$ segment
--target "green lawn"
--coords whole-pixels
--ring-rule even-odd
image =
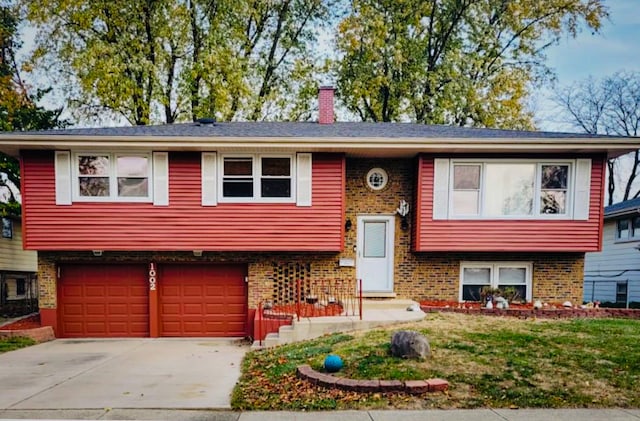
[[[18,337],[13,337],[11,338],[0,338],[0,354],[6,352],[30,346],[36,344],[36,342],[30,338]]]
[[[640,407],[640,321],[616,319],[526,320],[445,313],[432,313],[422,322],[401,327],[420,331],[430,339],[433,356],[425,362],[397,359],[389,355],[389,341],[394,329],[352,334],[337,334],[305,342],[247,354],[242,366],[243,374],[233,393],[232,406],[236,409],[460,408],[501,407]],[[337,375],[363,379],[409,379],[444,378],[450,382],[449,392],[412,396],[402,393],[384,394],[366,394],[325,389],[295,378],[295,368],[301,364],[310,364],[315,370],[322,370],[322,363],[327,353],[335,353],[343,358],[346,367]]]

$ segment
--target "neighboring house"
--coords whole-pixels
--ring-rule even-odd
[[[120,336],[248,336],[258,302],[272,297],[299,279],[309,282],[325,279],[362,279],[364,296],[452,300],[478,300],[481,286],[514,287],[525,300],[574,301],[582,300],[584,253],[600,249],[605,159],[639,148],[639,139],[571,134],[512,131],[396,123],[333,123],[333,89],[320,89],[319,122],[291,123],[263,122],[199,123],[0,134],[0,150],[21,158],[26,249],[39,251],[40,318],[62,337]],[[404,200],[410,206],[404,218],[397,212]]]
[[[627,305],[632,302],[640,302],[640,197],[605,207],[604,213],[603,246],[600,252],[586,253],[585,261],[584,301],[590,302],[595,301],[614,303]]]
[[[38,293],[36,280],[37,264],[37,252],[23,250],[22,228],[20,218],[2,217],[2,234],[0,238],[0,315],[14,315],[28,312],[37,308],[36,303]]]

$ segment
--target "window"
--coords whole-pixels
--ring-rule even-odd
[[[460,275],[461,284],[460,293],[460,301],[480,301],[482,287],[500,288],[503,291],[510,289],[514,295],[523,300],[531,301],[531,287],[532,267],[531,263],[515,262],[464,262],[461,264]]]
[[[492,218],[557,216],[569,216],[570,178],[572,167],[571,163],[502,162],[454,162],[451,170],[450,214],[454,217],[483,217]]]
[[[622,220],[618,220],[617,223],[616,238],[622,240],[627,240],[629,237],[629,221],[628,219],[624,219]]]
[[[151,154],[83,153],[74,153],[73,170],[75,175],[73,179],[74,199],[80,201],[109,201],[113,200],[130,201],[151,201]]]
[[[220,201],[227,202],[259,201],[272,202],[291,202],[295,199],[293,193],[294,177],[294,161],[292,156],[278,155],[222,155],[221,160],[221,194]]]
[[[21,278],[17,278],[19,279],[16,279],[16,296],[18,297],[25,296],[26,294],[26,283],[25,279]]]
[[[367,172],[366,178],[367,186],[371,189],[375,191],[383,190],[387,185],[388,181],[388,177],[387,173],[384,169],[380,168],[373,168]]]
[[[616,221],[616,240],[619,241],[640,240],[640,216],[637,216],[630,219],[621,219]]]
[[[480,178],[481,166],[478,164],[473,164],[469,165],[454,165],[453,188],[453,207],[458,215],[478,215],[480,207]]]
[[[628,287],[627,282],[617,282],[616,285],[616,303],[622,303],[627,304],[628,292]]]
[[[6,238],[11,239],[13,236],[13,222],[10,218],[4,217],[2,219],[2,238]]]

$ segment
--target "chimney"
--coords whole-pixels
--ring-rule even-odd
[[[319,89],[319,118],[318,120],[319,124],[334,124],[334,88],[331,86],[321,86]]]

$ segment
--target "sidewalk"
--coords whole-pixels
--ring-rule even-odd
[[[210,410],[178,410],[136,409],[107,409],[45,410],[0,410],[0,419],[46,419],[91,420],[95,419],[110,420],[223,421],[343,421],[461,421],[555,421],[640,421],[640,409],[522,409],[518,410],[500,409],[401,411],[397,410],[377,411],[348,411],[302,412],[275,411],[271,412],[241,412]]]

